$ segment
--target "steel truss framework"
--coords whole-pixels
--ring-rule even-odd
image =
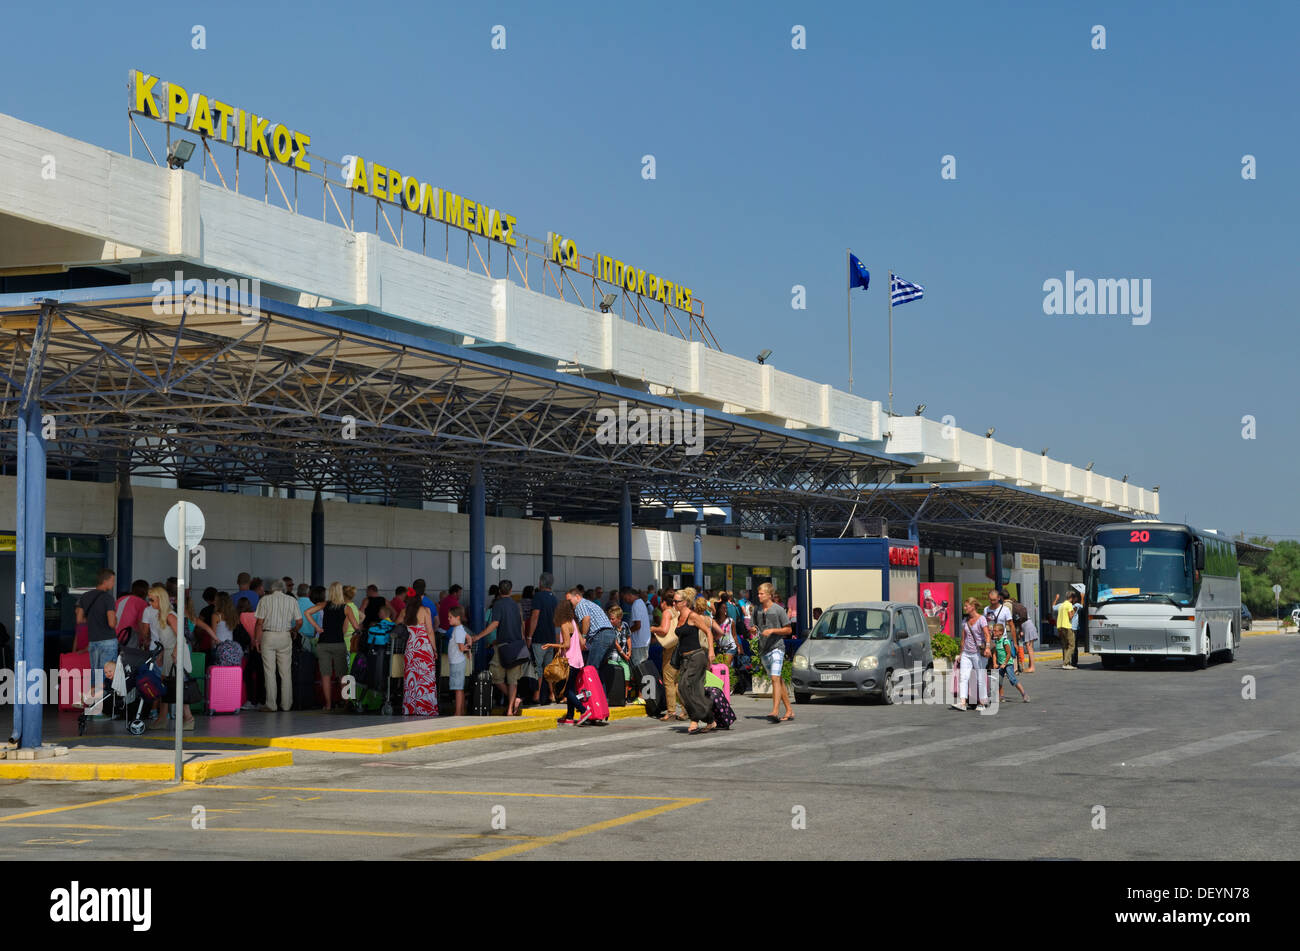
[[[13,419],[43,307],[49,333],[39,365],[39,402],[54,428],[48,440],[49,465],[109,475],[125,465],[135,474],[175,477],[181,486],[252,484],[324,490],[387,498],[466,502],[473,463],[483,465],[489,503],[523,507],[576,520],[607,520],[614,516],[625,480],[635,485],[635,496],[673,503],[726,505],[743,496],[749,521],[780,520],[793,507],[849,501],[907,467],[909,462],[841,442],[703,409],[702,452],[690,454],[680,440],[633,444],[601,439],[598,412],[627,401],[629,409],[698,410],[678,401],[499,358],[342,317],[264,300],[256,313],[241,316],[227,299],[204,299],[187,310],[178,299],[175,314],[157,313],[151,288],[139,286],[61,292],[42,303],[13,295],[0,299],[0,412]],[[15,458],[12,426],[0,445],[7,466]]]
[[[1005,552],[1036,552],[1046,557],[1074,562],[1079,538],[1096,525],[1133,519],[1134,515],[1064,499],[1027,488],[1012,486],[999,482],[971,482],[965,483],[880,485],[864,493],[856,508],[839,501],[832,503],[818,502],[810,507],[814,535],[836,537],[844,530],[850,516],[885,519],[894,537],[907,537],[908,528],[915,523],[920,543],[929,548],[957,550],[991,550],[1000,538]],[[793,535],[795,523],[792,511],[779,529]]]

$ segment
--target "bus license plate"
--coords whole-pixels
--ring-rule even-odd
[[[842,675],[838,673],[823,673],[820,678],[822,682],[842,682]]]

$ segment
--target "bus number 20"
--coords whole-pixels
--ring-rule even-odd
[[[1130,543],[1145,543],[1150,541],[1150,532],[1145,530],[1136,530],[1131,532],[1130,537]]]

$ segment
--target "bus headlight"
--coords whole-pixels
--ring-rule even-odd
[[[1093,635],[1093,639],[1099,642],[1106,642],[1110,641],[1110,635],[1106,634],[1097,634]]]
[[[1172,635],[1172,640],[1176,642],[1190,642],[1190,635]]]

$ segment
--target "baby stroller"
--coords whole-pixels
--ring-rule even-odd
[[[164,691],[162,674],[157,664],[162,652],[161,644],[154,651],[124,646],[120,648],[110,689],[119,697],[130,713],[128,732],[135,736],[143,735],[145,728],[145,716],[154,703],[163,697]],[[84,697],[83,709],[78,718],[78,735],[84,735],[88,717],[99,713],[108,694],[106,689],[99,697]]]

